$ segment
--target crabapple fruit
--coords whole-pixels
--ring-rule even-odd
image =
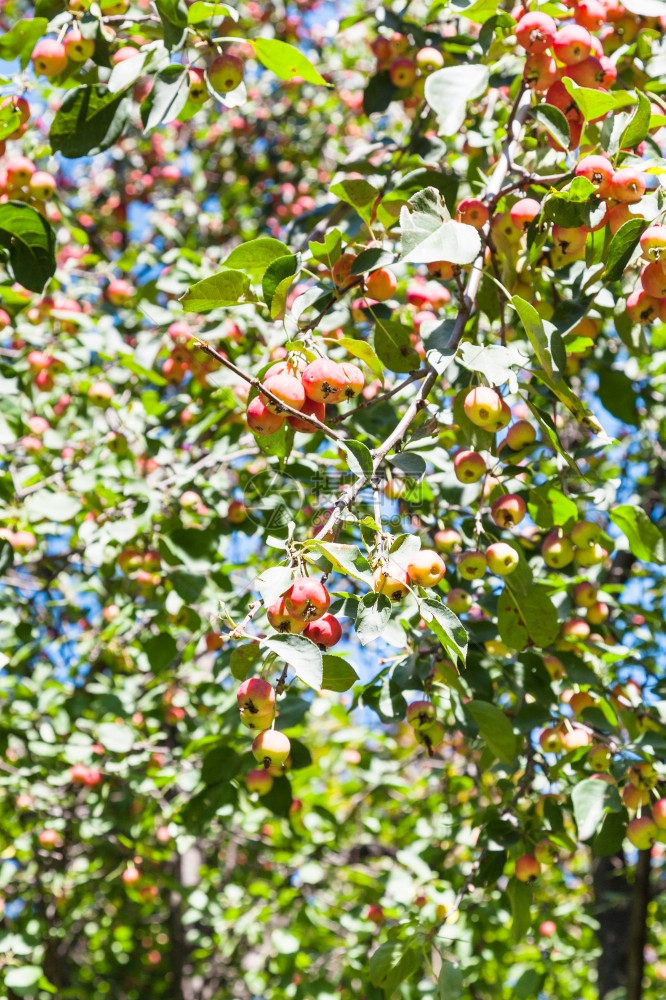
[[[334,646],[340,639],[342,635],[342,628],[337,618],[330,614],[326,614],[317,620],[306,625],[303,633],[305,637],[309,639],[321,648],[328,648]]]
[[[548,15],[536,11],[524,14],[519,20],[516,25],[515,31],[518,44],[530,54],[544,53],[553,43],[557,30],[557,25],[553,18]]]
[[[416,729],[421,728],[433,722],[436,718],[436,709],[432,702],[425,700],[419,700],[408,704],[406,711],[406,719],[408,723]]]
[[[95,50],[95,43],[94,39],[85,38],[77,28],[73,28],[65,35],[64,42],[64,49],[69,60],[78,63],[82,63],[92,56]]]
[[[515,571],[519,563],[519,556],[515,549],[507,543],[503,542],[496,542],[487,547],[485,554],[489,570],[497,576],[506,576]]]
[[[344,398],[351,399],[359,395],[363,390],[365,383],[365,378],[361,369],[355,364],[348,362],[342,362],[341,366],[343,370],[347,381],[343,394]]]
[[[252,744],[252,752],[256,760],[266,768],[283,765],[289,755],[291,747],[289,739],[281,732],[274,730],[267,730],[257,735]]]
[[[483,576],[487,567],[487,561],[484,553],[476,550],[468,550],[461,553],[458,557],[457,567],[458,571],[463,578],[469,580],[477,579]]]
[[[336,402],[343,396],[347,383],[345,373],[341,364],[327,359],[319,359],[307,365],[302,374],[302,383],[307,397],[319,403]]]
[[[305,391],[300,380],[290,375],[284,374],[270,377],[264,380],[263,386],[281,401],[296,410],[301,410],[305,402]],[[264,401],[267,408],[272,412],[278,414],[283,412],[281,405],[266,397]]]
[[[541,865],[534,855],[522,855],[516,860],[514,875],[520,882],[531,883],[535,881],[541,872]]]
[[[274,779],[270,772],[265,769],[252,769],[246,776],[245,781],[248,792],[252,793],[256,793],[261,796],[266,794],[273,788]]]
[[[484,386],[479,386],[469,391],[465,397],[463,405],[464,411],[468,419],[476,426],[486,429],[494,425],[501,414],[502,408],[502,398],[495,390]]]
[[[208,67],[207,72],[208,79],[214,91],[220,94],[225,94],[234,90],[242,83],[244,75],[244,64],[240,58],[228,53],[216,57]]]
[[[445,726],[439,721],[435,720],[427,724],[414,729],[414,734],[418,743],[425,745],[429,753],[442,743],[445,735]]]
[[[453,461],[455,475],[459,482],[471,484],[479,481],[486,472],[486,464],[483,458],[479,453],[467,450],[457,452]]]
[[[325,586],[320,582],[308,577],[297,577],[287,592],[283,595],[286,609],[292,615],[306,622],[314,621],[325,614],[330,604],[330,596]]]
[[[325,404],[317,402],[311,399],[306,397],[300,411],[303,415],[314,417],[323,423],[325,419]],[[293,415],[288,415],[287,420],[294,430],[304,433],[312,433],[316,432],[317,428],[305,420]]]
[[[373,575],[373,588],[376,593],[381,593],[388,597],[392,602],[396,602],[406,597],[409,592],[409,588],[407,584],[407,574],[397,564],[390,562],[384,566],[381,565],[376,568]]]
[[[395,292],[397,285],[397,280],[393,272],[387,268],[382,268],[370,274],[366,280],[366,290],[369,296],[377,301],[382,302],[392,298]]]
[[[454,529],[441,529],[435,532],[433,538],[436,549],[441,552],[450,553],[454,551],[459,547],[462,540],[460,534]]]
[[[287,610],[283,596],[277,601],[267,608],[267,617],[270,624],[277,631],[283,634],[299,634],[305,630],[306,626],[306,622],[297,618]]]
[[[63,44],[55,39],[43,38],[34,47],[31,57],[35,73],[51,79],[64,71],[68,64],[68,56]]]
[[[552,568],[559,569],[568,565],[574,559],[574,550],[572,545],[568,538],[560,534],[559,530],[555,529],[548,534],[544,540],[542,546],[542,556],[546,565]]]
[[[454,588],[449,593],[445,599],[447,605],[452,612],[457,615],[463,614],[468,612],[472,606],[473,602],[473,597],[461,588]]]
[[[491,505],[491,517],[495,524],[502,528],[512,527],[520,523],[523,519],[526,513],[526,505],[523,499],[517,494],[510,494],[497,498]]]
[[[269,435],[278,431],[283,424],[285,419],[283,414],[278,414],[271,411],[261,397],[258,396],[249,403],[246,413],[247,422],[249,427],[255,434],[262,435]]]
[[[519,420],[509,428],[506,438],[506,442],[509,448],[514,451],[519,451],[532,444],[536,441],[536,430],[532,424],[525,420]]]
[[[457,220],[462,223],[473,226],[476,230],[481,230],[488,221],[489,217],[489,210],[486,204],[478,198],[465,198],[457,205]]]
[[[552,41],[552,48],[555,56],[559,61],[569,65],[581,62],[590,55],[592,47],[592,37],[587,29],[577,24],[569,24],[557,30]]]
[[[640,850],[647,850],[653,846],[659,835],[659,828],[652,818],[648,816],[642,816],[631,820],[627,826],[626,833],[627,838],[633,846]]]
[[[426,549],[420,551],[414,555],[406,568],[410,582],[426,587],[435,587],[445,575],[446,567],[442,559],[435,551]]]
[[[573,597],[576,605],[579,607],[592,608],[597,602],[597,598],[598,588],[596,584],[588,581],[584,581],[576,585],[573,590]]]
[[[554,727],[549,727],[542,731],[539,738],[539,742],[542,749],[547,753],[559,753],[562,749],[562,742],[561,735],[558,729]]]

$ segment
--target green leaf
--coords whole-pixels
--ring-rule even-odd
[[[329,562],[333,571],[353,578],[363,582],[367,585],[371,586],[371,576],[369,572],[357,567],[356,563],[361,556],[358,546],[331,542],[320,541],[316,539],[308,544],[317,551],[321,552]]]
[[[42,520],[60,523],[66,523],[70,521],[78,514],[82,507],[82,502],[77,498],[66,493],[57,493],[46,490],[41,490],[29,496],[25,502],[26,513],[31,520],[37,521]]]
[[[4,575],[13,564],[13,549],[10,543],[5,539],[0,539],[0,575]]]
[[[249,286],[249,278],[243,272],[236,270],[225,270],[195,283],[188,290],[180,299],[186,312],[207,312],[217,308],[235,305],[243,299]]]
[[[230,666],[231,672],[234,678],[241,682],[245,679],[261,658],[261,651],[258,643],[250,642],[235,647],[231,652],[230,661]]]
[[[355,670],[342,657],[331,654],[323,654],[323,677],[321,687],[325,690],[340,692],[348,691],[359,678]]]
[[[201,779],[206,786],[215,785],[222,782],[229,782],[238,774],[242,765],[242,757],[231,747],[225,745],[214,747],[205,754],[202,762]]]
[[[566,366],[566,353],[561,335],[553,325],[549,323],[545,324],[538,312],[530,303],[515,294],[512,298],[512,303],[517,311],[529,340],[541,365],[551,379],[560,379]]]
[[[31,291],[41,294],[46,284],[55,273],[55,235],[49,222],[33,208],[19,201],[11,201],[0,205],[0,245],[8,251],[11,269],[15,280]]]
[[[369,962],[368,971],[370,981],[373,985],[383,989],[387,998],[396,990],[399,985],[420,968],[420,959],[411,943],[406,945],[399,940],[394,939],[381,944],[374,952]]]
[[[156,636],[152,636],[144,642],[143,649],[147,657],[151,667],[156,672],[160,672],[172,663],[177,655],[177,646],[176,641],[170,633],[166,632],[162,632]]]
[[[284,566],[275,566],[267,569],[260,574],[254,581],[254,586],[259,592],[266,607],[270,607],[291,585],[293,581],[293,574],[291,570]]]
[[[530,109],[530,114],[548,133],[558,144],[563,149],[568,149],[571,141],[569,124],[565,116],[561,110],[553,106],[546,104],[541,104]]]
[[[112,753],[125,754],[131,751],[134,745],[135,737],[134,730],[129,725],[110,722],[100,724],[97,731],[97,740],[108,751]]]
[[[607,812],[603,819],[592,844],[593,857],[609,856],[618,853],[621,848],[626,835],[626,819],[621,811]]]
[[[350,470],[355,476],[369,478],[373,472],[373,461],[371,452],[365,445],[360,442],[350,439],[340,443],[347,456]]]
[[[412,452],[402,452],[387,458],[388,463],[402,472],[404,476],[418,480],[422,478],[425,474],[427,469],[427,464],[420,454]]]
[[[334,228],[327,233],[323,243],[317,242],[309,242],[308,247],[310,252],[315,259],[325,264],[328,268],[332,268],[334,264],[339,258],[341,254],[342,235],[338,229]]]
[[[491,386],[500,386],[508,381],[513,391],[517,391],[517,383],[514,368],[521,368],[530,364],[530,359],[515,346],[507,347],[499,345],[479,345],[469,342],[463,342],[458,349],[457,356],[461,365],[470,371],[480,372]]]
[[[207,0],[196,0],[187,11],[187,19],[189,24],[201,24],[215,17],[229,17],[235,21],[238,21],[239,15],[237,10],[225,3],[209,2]]]
[[[274,39],[258,38],[247,42],[252,45],[259,61],[268,69],[281,79],[289,81],[297,77],[314,84],[329,85],[303,53],[290,44]]]
[[[352,179],[343,181],[330,187],[330,193],[355,209],[365,222],[369,222],[372,218],[373,208],[379,196],[379,192],[368,181],[361,179]]]
[[[271,318],[275,318],[283,311],[289,289],[300,266],[300,255],[287,254],[272,261],[265,271],[262,282],[262,290],[265,301],[270,311]]]
[[[467,103],[483,94],[488,86],[489,70],[487,66],[479,64],[469,65],[462,64],[437,70],[426,78],[425,89],[425,99],[437,115],[439,136],[452,136],[459,132],[465,120]]]
[[[458,0],[454,0],[452,7],[452,12],[455,11],[460,14],[466,19],[478,24],[483,24],[498,13],[499,0],[473,0],[472,4],[466,5]]]
[[[25,995],[25,991],[32,993],[34,992],[33,988],[37,985],[42,977],[42,970],[39,966],[31,965],[24,965],[19,967],[6,967],[3,973],[3,981],[6,988],[12,990],[19,995]]]
[[[0,59],[9,62],[16,58],[20,59],[21,68],[26,69],[35,45],[46,34],[48,27],[48,20],[44,17],[36,17],[31,19],[23,19],[14,24],[10,30],[4,33],[0,40]]]
[[[116,94],[124,91],[135,83],[145,70],[146,66],[154,52],[147,48],[136,50],[136,54],[131,58],[123,60],[113,67],[107,85],[109,93]]]
[[[531,913],[532,891],[529,885],[514,878],[510,878],[506,891],[509,898],[512,915],[512,937],[515,942],[521,941],[531,926]]]
[[[369,367],[372,372],[380,381],[384,382],[384,368],[371,345],[365,342],[349,337],[343,337],[335,341],[350,354],[364,362]]]
[[[619,141],[619,149],[632,149],[644,140],[648,134],[650,128],[651,108],[651,103],[644,93],[637,91],[638,105],[633,114],[629,122],[623,131]],[[664,13],[666,13],[666,5],[664,5]]]
[[[468,640],[468,633],[464,626],[450,609],[440,601],[433,598],[428,598],[420,603],[421,615],[438,637],[443,647],[451,654],[453,659],[459,658],[464,665],[466,660]]]
[[[140,110],[145,133],[162,124],[170,122],[177,118],[189,98],[189,92],[190,84],[188,70],[183,66],[171,64],[154,75],[152,88],[142,103]]]
[[[596,779],[588,778],[577,783],[571,793],[574,818],[577,826],[579,839],[585,841],[591,838],[597,831],[604,816],[607,811],[617,812],[622,806],[617,787]]]
[[[502,641],[512,649],[521,650],[530,644],[542,647],[550,645],[559,634],[559,622],[556,608],[545,592],[535,588],[516,598],[507,585],[498,600],[498,628]]]
[[[355,630],[362,646],[366,646],[375,639],[381,636],[391,617],[392,604],[389,598],[383,594],[367,593],[359,603],[355,623]]]
[[[443,960],[439,974],[438,979],[439,1000],[461,1000],[463,987],[463,976],[462,971],[459,966],[448,960]]]
[[[637,427],[640,423],[640,418],[634,386],[634,381],[622,371],[611,368],[600,368],[598,373],[599,377],[598,397],[605,408],[614,416],[623,422]]]
[[[20,125],[20,112],[10,104],[8,106],[0,110],[0,141],[4,140],[14,132]]]
[[[663,565],[666,561],[666,551],[664,537],[659,529],[650,519],[641,507],[632,505],[621,505],[610,510],[610,518],[627,538],[631,552],[637,559],[649,562],[655,562]]]
[[[323,671],[322,655],[316,644],[301,635],[279,635],[261,639],[261,646],[266,648],[275,653],[291,667],[298,678],[306,685],[316,690],[321,690]]]
[[[373,75],[368,82],[363,93],[363,111],[366,116],[376,113],[384,113],[398,93],[398,89],[391,81],[389,71],[384,70]]]
[[[351,271],[352,275],[360,275],[389,265],[395,262],[394,254],[379,247],[374,247],[363,251],[357,256],[352,266]]]
[[[621,278],[639,243],[640,237],[648,224],[646,220],[635,218],[624,223],[617,231],[612,238],[608,250],[606,261],[606,267],[603,275],[604,281],[615,281]]]
[[[474,227],[451,220],[441,222],[433,214],[417,211],[412,211],[404,205],[400,213],[401,246],[401,261],[418,264],[424,264],[440,261],[448,261],[454,264],[463,265],[472,263],[481,251],[481,239],[478,232]]]
[[[377,357],[389,370],[399,373],[409,373],[419,368],[420,364],[420,358],[411,341],[412,328],[408,327],[397,322],[381,319],[377,314],[370,310],[376,324],[374,332],[374,346]]]
[[[279,240],[271,238],[259,238],[242,244],[235,248],[223,263],[224,267],[243,271],[249,275],[252,280],[257,280],[261,278],[271,263],[279,258],[290,257],[289,248]]]
[[[111,94],[105,86],[97,84],[79,87],[66,93],[51,125],[49,133],[49,141],[54,152],[60,151],[66,158],[75,158],[99,153],[113,145],[122,133],[127,121],[129,99],[125,93]]]
[[[565,77],[562,81],[566,89],[575,102],[584,118],[589,121],[599,118],[609,112],[637,103],[637,98],[635,94],[624,91],[606,91],[582,87],[576,84],[571,78]]]
[[[516,754],[516,738],[511,724],[503,710],[494,704],[480,700],[472,700],[465,705],[465,709],[470,713],[478,725],[481,737],[493,753],[505,764],[512,764]]]
[[[170,50],[179,46],[183,39],[188,21],[188,15],[186,3],[182,0],[155,0],[155,5],[161,20],[163,29],[165,46]]]

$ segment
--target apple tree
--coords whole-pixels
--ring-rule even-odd
[[[666,982],[666,680],[663,633],[666,478],[666,5],[660,0],[569,0],[512,5],[490,0],[397,4],[182,0],[7,0],[0,14],[0,595],[0,872],[2,996],[145,1000],[501,1000],[658,1000]]]

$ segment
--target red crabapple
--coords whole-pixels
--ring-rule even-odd
[[[530,883],[534,882],[541,872],[541,865],[533,855],[523,855],[516,860],[514,875],[517,879],[522,882]]]
[[[267,608],[267,617],[270,624],[277,631],[283,634],[300,634],[306,627],[306,622],[299,619],[289,612],[287,608],[283,596],[277,601]]]
[[[433,722],[436,718],[436,708],[432,702],[425,700],[419,700],[411,703],[407,706],[406,713],[406,719],[409,724],[416,729],[421,728]]]
[[[542,749],[547,753],[559,753],[562,749],[562,742],[561,735],[558,729],[554,727],[549,727],[542,731],[539,738],[539,742]]]
[[[421,73],[428,75],[444,65],[444,58],[442,53],[437,49],[431,46],[426,46],[418,51],[415,57],[416,65]]]
[[[516,25],[515,31],[518,44],[530,54],[544,53],[552,44],[556,34],[557,26],[553,18],[548,15],[534,11],[524,14]]]
[[[603,198],[609,196],[614,171],[611,163],[606,157],[595,155],[589,155],[580,160],[575,170],[576,176],[582,176],[588,179],[594,186],[598,195]]]
[[[285,404],[296,410],[301,410],[305,401],[305,391],[300,380],[290,375],[284,374],[269,377],[263,382],[263,386]],[[276,414],[284,412],[280,404],[267,397],[263,400],[267,409]]]
[[[551,55],[546,52],[529,55],[523,68],[523,77],[528,86],[537,92],[542,93],[548,90],[559,78],[557,64]]]
[[[370,274],[366,280],[366,291],[369,296],[377,301],[381,302],[389,300],[394,295],[397,285],[397,280],[393,272],[387,268],[382,268]]]
[[[575,586],[573,590],[573,597],[577,607],[591,608],[597,601],[598,586],[590,581],[583,581]]]
[[[305,398],[303,405],[300,409],[300,413],[307,416],[311,416],[316,418],[323,423],[325,419],[325,404],[313,400],[309,398]],[[288,415],[287,419],[290,425],[297,431],[304,433],[315,433],[317,429],[316,427],[304,420],[292,415]]]
[[[631,293],[626,300],[626,313],[630,320],[635,323],[639,323],[644,325],[652,323],[660,314],[661,307],[660,300],[650,295],[642,289],[638,289]]]
[[[355,364],[348,362],[342,362],[341,366],[344,372],[347,382],[343,394],[344,398],[351,399],[359,395],[362,391],[365,384],[365,378],[361,369]]]
[[[606,9],[603,3],[598,0],[581,0],[576,5],[574,11],[574,18],[576,23],[591,31],[596,31],[607,21]]]
[[[314,621],[326,613],[330,604],[330,596],[325,586],[320,582],[308,577],[297,577],[290,588],[284,595],[284,602],[289,613],[307,622]]]
[[[353,264],[356,259],[356,254],[350,253],[344,253],[338,259],[331,270],[331,274],[334,282],[338,287],[346,285],[352,275],[352,268]]]
[[[34,164],[29,158],[22,156],[18,156],[6,162],[5,167],[8,188],[12,189],[23,188],[27,187],[36,169]]]
[[[666,225],[655,224],[647,228],[640,237],[640,244],[644,259],[649,261],[658,260],[663,256],[666,251]]]
[[[631,204],[639,202],[646,190],[646,184],[644,174],[635,168],[627,167],[615,171],[612,176],[609,196],[622,203]]]
[[[303,635],[321,648],[328,648],[334,646],[340,639],[342,635],[342,628],[337,618],[330,614],[326,614],[317,620],[306,625]]]
[[[416,67],[413,61],[408,58],[400,58],[393,61],[389,68],[389,73],[392,84],[401,89],[411,87],[414,83],[416,79]]]
[[[666,829],[666,798],[661,798],[653,804],[652,811],[652,816],[653,820],[659,829],[662,830]]]
[[[245,782],[248,792],[252,793],[256,793],[261,796],[266,794],[273,788],[274,779],[270,772],[264,769],[252,769],[246,776]]]
[[[64,42],[64,48],[68,59],[79,64],[84,62],[93,55],[95,48],[95,43],[94,39],[84,38],[78,28],[73,28],[65,35]]]
[[[536,430],[532,424],[525,420],[519,420],[509,428],[506,438],[506,442],[509,448],[514,451],[520,451],[524,448],[532,444],[536,441]]]
[[[441,552],[450,553],[456,550],[459,546],[461,542],[461,535],[454,529],[441,529],[435,532],[433,538],[436,549]]]
[[[267,406],[261,397],[258,396],[249,403],[246,413],[247,421],[249,428],[256,434],[261,435],[269,435],[278,431],[284,422],[284,415],[273,413]]]
[[[575,524],[569,533],[569,536],[574,545],[581,548],[588,546],[597,541],[601,533],[601,526],[595,522],[586,520],[581,520]]]
[[[526,511],[526,505],[523,499],[519,496],[515,494],[508,494],[495,500],[491,506],[491,516],[493,520],[501,528],[512,527],[520,523],[525,515]]]
[[[44,201],[51,197],[56,191],[56,182],[54,177],[46,171],[36,171],[31,177],[28,184],[29,194],[34,198],[40,201]]]
[[[592,48],[592,39],[588,30],[580,25],[574,24],[565,26],[556,31],[552,44],[554,55],[559,61],[569,65],[580,62],[589,56]]]
[[[516,228],[522,231],[527,229],[531,223],[539,214],[541,210],[541,205],[536,199],[530,198],[522,198],[513,205],[510,209],[510,217]]]
[[[307,365],[302,374],[302,381],[305,392],[308,397],[316,402],[329,403],[337,402],[343,395],[347,384],[346,377],[342,365],[327,359],[319,359]]]
[[[50,78],[57,76],[64,71],[68,64],[68,57],[64,45],[55,39],[43,38],[34,46],[31,57],[35,73]]]
[[[640,850],[646,850],[653,846],[659,835],[659,829],[653,819],[648,816],[642,816],[631,820],[627,826],[626,833],[627,838],[633,846]]]
[[[466,198],[461,201],[457,208],[457,220],[462,223],[473,226],[476,230],[481,230],[488,221],[489,217],[489,210],[486,204],[478,198]]]
[[[473,602],[472,596],[460,588],[453,588],[445,598],[446,604],[453,613],[457,615],[463,614],[468,612],[472,606]]]

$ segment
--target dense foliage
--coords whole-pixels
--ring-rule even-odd
[[[663,845],[666,841],[666,678],[663,665],[666,313],[666,5],[660,0],[585,0],[516,6],[480,0],[373,7],[303,0],[293,4],[196,0],[7,0],[0,14],[0,498],[1,963],[2,997],[204,1000],[439,1000],[556,997],[560,1000],[657,1000],[666,977]]]

